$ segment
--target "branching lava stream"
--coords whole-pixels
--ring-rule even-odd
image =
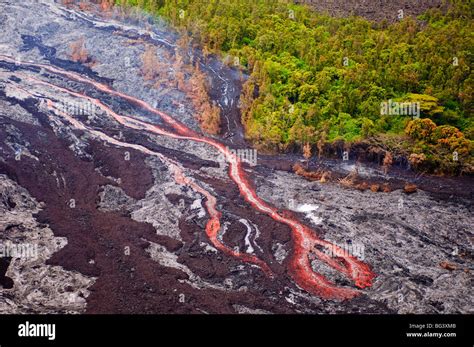
[[[276,221],[285,224],[291,228],[293,243],[293,250],[289,264],[288,272],[298,286],[312,294],[327,299],[349,299],[361,293],[359,289],[337,286],[322,275],[314,271],[311,264],[310,255],[312,255],[352,280],[357,287],[362,288],[370,287],[375,274],[370,270],[369,266],[331,243],[321,239],[309,228],[287,213],[282,213],[259,197],[250,183],[239,159],[221,143],[214,139],[206,137],[195,132],[165,113],[158,110],[141,100],[117,91],[106,85],[74,73],[44,64],[22,62],[21,65],[40,68],[89,85],[104,93],[121,98],[157,115],[175,131],[171,132],[156,125],[118,114],[99,100],[47,82],[31,77],[26,77],[34,83],[39,83],[79,98],[86,99],[105,111],[119,123],[125,127],[182,140],[189,140],[207,144],[213,147],[223,154],[229,164],[229,177],[236,183],[243,198],[255,209],[266,214]],[[91,129],[69,115],[56,110],[75,127],[102,139],[114,145],[133,148],[147,154],[159,157],[171,170],[177,183],[188,186],[206,198],[206,208],[210,218],[206,226],[206,233],[213,245],[221,251],[239,259],[244,262],[254,264],[260,267],[267,276],[273,276],[270,267],[262,260],[250,254],[235,251],[225,245],[217,238],[221,227],[220,220],[221,214],[216,207],[216,198],[193,180],[185,176],[179,164],[168,158],[143,146],[120,141],[97,130]],[[331,249],[338,257],[332,257],[319,249]],[[1,56],[5,61],[16,62],[11,57]]]

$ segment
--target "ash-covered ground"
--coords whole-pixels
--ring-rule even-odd
[[[20,2],[0,0],[0,243],[27,247],[0,259],[0,313],[470,313],[474,313],[474,297],[472,288],[473,248],[472,179],[427,178],[424,184],[445,184],[449,195],[427,189],[408,195],[398,188],[388,193],[355,190],[333,182],[311,182],[277,165],[298,157],[259,157],[256,166],[244,164],[242,170],[233,172],[231,161],[222,160],[224,147],[248,149],[238,120],[239,74],[214,58],[201,62],[213,88],[213,95],[222,112],[225,136],[208,137],[201,133],[189,95],[171,83],[151,88],[141,72],[141,57],[147,45],[152,45],[171,79],[177,74],[173,55],[178,35],[162,23],[135,14],[135,19],[81,12],[47,0]],[[306,254],[310,268],[294,265],[294,258],[307,248],[308,239],[301,239],[284,219],[307,226],[315,236],[334,245]],[[376,167],[360,164],[359,173],[365,179],[396,183],[420,179],[410,173],[384,174]],[[368,286],[356,286],[353,279],[359,277],[338,252],[343,249],[356,261],[367,265],[374,276]],[[70,60],[70,44],[83,37],[93,64],[81,64]],[[324,296],[315,294],[305,276],[324,275],[332,284]],[[335,173],[346,174],[352,171],[351,162],[338,162],[330,166]],[[187,130],[179,130],[166,115],[179,122]],[[212,234],[215,219],[220,221],[216,236]],[[341,293],[357,293],[343,298]]]

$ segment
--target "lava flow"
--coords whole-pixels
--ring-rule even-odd
[[[80,98],[84,98],[103,109],[117,121],[124,126],[161,135],[183,140],[189,140],[208,144],[215,148],[225,156],[229,165],[229,177],[236,183],[243,198],[257,210],[266,214],[276,221],[286,224],[291,228],[294,244],[292,258],[289,264],[289,273],[298,286],[310,293],[328,299],[349,299],[361,293],[356,289],[336,286],[322,275],[315,272],[311,264],[310,255],[314,255],[321,261],[353,280],[357,287],[362,288],[371,286],[374,274],[367,265],[336,246],[317,237],[313,231],[286,213],[281,213],[275,208],[258,197],[255,190],[249,182],[243,169],[240,160],[222,144],[215,140],[198,134],[162,111],[158,110],[141,100],[114,90],[106,85],[71,72],[47,65],[27,62],[21,64],[44,69],[57,74],[65,76],[79,82],[86,83],[107,94],[122,98],[157,115],[175,131],[171,132],[156,125],[141,121],[137,119],[117,114],[97,99],[92,98],[46,82],[34,79],[37,83],[42,83]],[[210,217],[206,227],[206,232],[210,240],[218,249],[243,261],[258,265],[267,275],[271,275],[271,271],[268,265],[260,259],[249,254],[236,252],[226,246],[217,239],[220,228],[220,218],[221,214],[216,208],[216,198],[189,178],[185,177],[178,165],[169,159],[142,146],[119,141],[101,132],[88,128],[70,116],[62,114],[73,125],[116,145],[134,148],[150,155],[158,156],[172,167],[176,181],[180,184],[187,185],[197,192],[206,197],[206,207]],[[321,247],[330,250],[338,256],[333,258],[317,248]],[[15,62],[12,58],[2,56],[6,61]]]
[[[210,193],[201,187],[192,180],[184,175],[183,171],[177,163],[163,155],[140,145],[132,144],[120,141],[99,131],[91,129],[86,126],[66,113],[61,111],[56,108],[51,100],[47,99],[47,104],[49,109],[53,110],[67,120],[71,125],[80,130],[88,132],[91,135],[107,142],[120,147],[132,148],[148,155],[157,156],[174,174],[175,181],[179,184],[187,186],[206,197],[206,208],[211,218],[209,220],[206,225],[206,233],[214,247],[225,253],[237,258],[245,262],[254,264],[260,267],[268,276],[272,276],[271,270],[265,262],[255,256],[244,253],[238,252],[224,245],[218,238],[218,234],[221,227],[220,222],[221,213],[216,208],[216,198]],[[78,97],[82,97],[87,99],[105,111],[121,124],[137,130],[151,130],[146,127],[141,127],[140,122],[134,123],[135,120],[125,117],[119,115],[98,100],[74,92],[28,76],[27,79],[49,86]],[[34,97],[38,97],[21,88],[13,86],[13,88],[20,89],[24,93],[28,94]],[[167,135],[173,135],[163,130],[160,134]]]

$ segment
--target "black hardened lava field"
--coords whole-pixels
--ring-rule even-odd
[[[79,330],[97,329],[93,320],[126,319],[127,330],[139,323],[164,327],[165,320],[191,315],[193,324],[202,319],[210,326],[220,320],[204,320],[204,315],[226,315],[225,325],[246,322],[272,320],[276,334],[278,324],[304,319],[319,337],[326,332],[315,327],[328,321],[335,337],[345,324],[371,330],[379,320],[386,339],[401,339],[407,343],[458,345],[466,335],[463,321],[474,314],[474,117],[474,35],[474,3],[469,0],[378,1],[200,0],[104,0],[100,1],[0,0],[0,337],[14,336],[17,345],[64,343],[69,323]],[[381,321],[402,318],[398,326]]]

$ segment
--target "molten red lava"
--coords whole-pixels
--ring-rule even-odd
[[[81,76],[77,74],[44,64],[22,63],[22,64],[43,68],[47,70],[93,86],[103,92],[122,98],[139,106],[161,117],[176,132],[170,132],[156,125],[144,122],[134,118],[119,115],[97,99],[30,77],[27,78],[78,97],[86,99],[103,109],[118,122],[124,126],[139,130],[143,130],[177,139],[189,140],[208,144],[224,154],[229,164],[229,176],[238,186],[241,194],[255,209],[268,215],[275,220],[289,226],[292,231],[294,247],[292,258],[289,264],[289,273],[297,285],[312,294],[329,299],[349,299],[361,293],[357,289],[337,286],[320,274],[314,272],[311,264],[310,255],[314,256],[336,270],[342,273],[353,281],[357,287],[362,288],[370,287],[375,276],[367,264],[350,255],[338,247],[326,241],[319,239],[314,232],[287,213],[279,213],[278,210],[259,198],[249,182],[239,159],[222,144],[212,138],[208,138],[195,132],[165,113],[158,110],[141,100],[114,90],[106,85]],[[215,247],[223,252],[246,262],[258,265],[267,275],[271,276],[272,272],[269,266],[262,260],[250,254],[236,252],[222,243],[217,237],[221,227],[220,222],[221,213],[216,209],[216,198],[192,180],[184,176],[182,171],[178,164],[158,153],[150,150],[142,146],[119,141],[96,130],[90,129],[70,116],[63,113],[62,114],[73,125],[118,146],[130,147],[151,155],[158,156],[172,168],[177,183],[188,186],[206,197],[206,208],[210,217],[206,227],[206,232],[210,240]],[[334,258],[319,250],[317,247],[336,250],[338,257]],[[5,59],[14,62],[11,58],[1,56]]]

